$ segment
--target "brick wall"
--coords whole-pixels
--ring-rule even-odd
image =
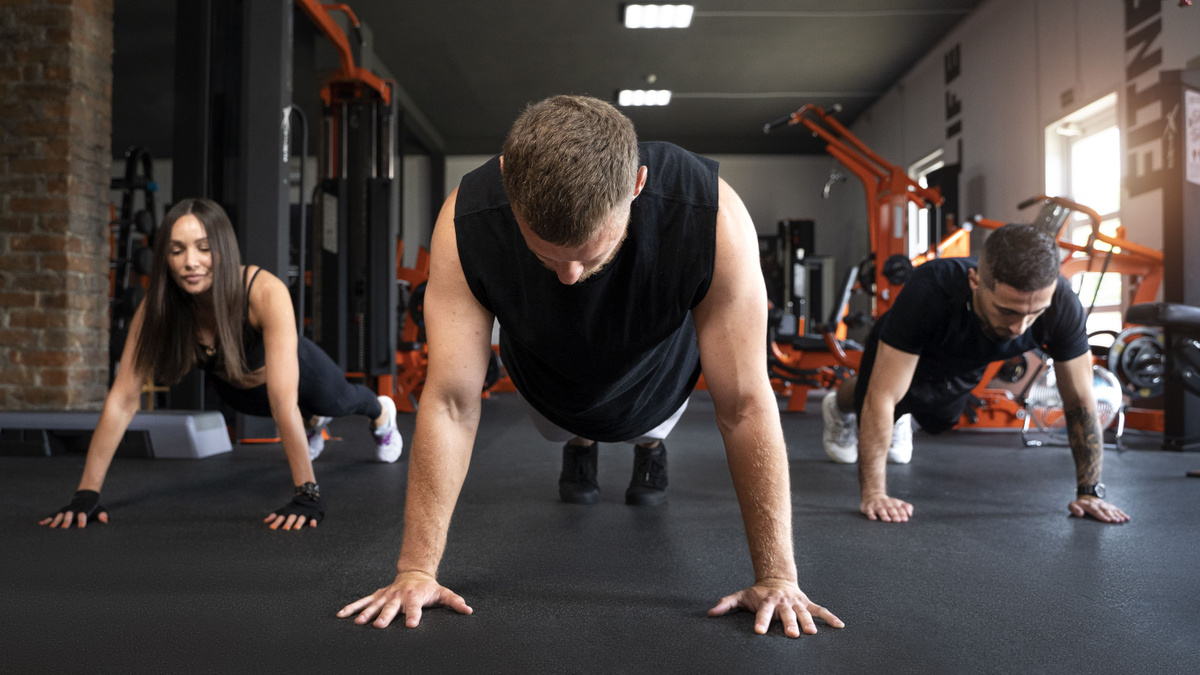
[[[0,0],[0,410],[97,409],[106,395],[108,350],[108,213],[111,154],[112,0]]]

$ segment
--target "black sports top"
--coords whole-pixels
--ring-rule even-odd
[[[243,350],[247,371],[252,373],[265,365],[265,350],[262,332],[252,326],[248,316],[249,310],[249,294],[254,282],[262,268],[258,268],[246,283],[245,276],[249,269],[247,265],[243,274],[243,284],[246,288],[245,293],[242,336]],[[198,353],[197,367],[211,374],[224,374],[224,365],[222,356],[220,351],[204,346],[197,341]]]
[[[913,382],[944,382],[950,390],[966,392],[978,384],[989,363],[1010,358],[1034,349],[1041,349],[1058,362],[1068,360],[1089,352],[1083,307],[1066,279],[1060,276],[1050,306],[1022,335],[1007,341],[996,341],[984,333],[972,306],[972,294],[968,279],[968,270],[977,268],[978,262],[972,258],[943,258],[930,261],[915,268],[906,281],[894,304],[880,319],[876,330],[881,341],[901,351],[920,355]]]
[[[566,286],[528,249],[516,223],[502,185],[498,157],[465,176],[458,190],[455,221],[458,252],[467,283],[477,300],[500,321],[500,356],[516,387],[535,409],[556,425],[587,438],[602,441],[623,441],[645,433],[669,418],[685,402],[700,374],[699,352],[690,311],[706,296],[714,268],[718,193],[717,163],[666,143],[639,143],[640,163],[648,167],[647,185],[633,202],[627,236],[611,262],[584,282]]]

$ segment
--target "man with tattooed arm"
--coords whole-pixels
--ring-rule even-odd
[[[1070,447],[1076,468],[1076,498],[1067,507],[1074,517],[1090,516],[1106,523],[1124,523],[1130,516],[1105,500],[1101,474],[1103,442],[1092,386],[1092,363],[1081,302],[1058,271],[1058,251],[1053,239],[1030,225],[1009,225],[990,233],[978,262],[969,258],[937,258],[914,269],[892,307],[878,319],[868,338],[857,378],[850,378],[823,400],[824,443],[827,454],[838,463],[859,463],[862,513],[872,520],[906,522],[913,513],[913,505],[886,494],[886,462],[907,463],[912,457],[911,421],[915,419],[928,433],[938,433],[955,426],[989,363],[1010,358],[1038,347],[1052,358],[1067,421]]]

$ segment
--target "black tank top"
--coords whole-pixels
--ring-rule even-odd
[[[243,273],[243,284],[245,288],[244,310],[242,324],[242,332],[243,352],[248,373],[257,370],[265,365],[265,350],[262,332],[251,325],[248,314],[249,308],[249,294],[253,284],[262,268],[257,269],[246,284],[245,276],[249,270],[247,265]],[[206,372],[211,374],[220,375],[224,373],[223,359],[220,350],[214,350],[211,356],[205,347],[197,343],[199,352],[197,366]]]
[[[458,191],[455,220],[458,254],[472,294],[500,321],[500,356],[516,387],[535,409],[556,425],[587,438],[606,442],[627,440],[653,429],[671,416],[688,397],[700,374],[699,352],[690,311],[706,296],[714,268],[718,196],[717,163],[665,143],[639,143],[640,163],[648,167],[648,183],[632,205],[628,235],[608,266],[584,282],[566,286],[528,249],[516,223],[502,185],[498,157],[465,176]]]

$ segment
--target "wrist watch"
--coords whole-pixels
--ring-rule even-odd
[[[302,495],[306,496],[312,499],[319,499],[319,486],[314,482],[311,481],[295,487],[295,493],[297,496]]]
[[[1094,496],[1098,498],[1103,499],[1105,495],[1105,485],[1099,482],[1091,485],[1081,485],[1077,486],[1077,497],[1088,496]]]

